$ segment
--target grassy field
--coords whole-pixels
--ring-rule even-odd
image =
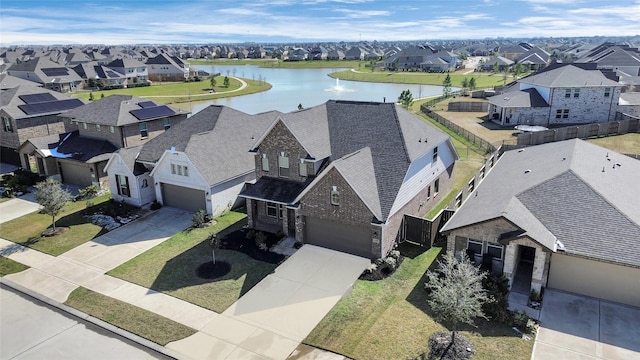
[[[402,243],[400,250],[406,257],[396,273],[384,280],[372,282],[360,280],[356,282],[352,291],[340,300],[337,304],[304,341],[304,343],[333,351],[355,359],[409,359],[417,357],[428,351],[427,341],[431,334],[445,329],[442,325],[434,321],[426,303],[426,294],[424,290],[424,273],[433,263],[441,249],[433,248],[427,251]],[[484,320],[477,320],[478,328],[466,327],[461,333],[468,337],[475,346],[476,352],[473,359],[530,359],[534,340],[526,341],[515,335],[510,327],[491,323]]]
[[[60,215],[56,217],[56,227],[69,227],[68,231],[52,237],[41,237],[40,234],[51,225],[51,216],[37,212],[31,213],[0,225],[0,237],[43,252],[55,256],[59,255],[102,234],[103,228],[93,224],[84,217],[85,211],[92,213],[90,207],[88,210],[85,201],[67,203]],[[110,199],[110,193],[90,200],[97,207]]]
[[[628,134],[586,140],[589,142],[620,153],[625,154],[633,154],[635,155],[640,154],[640,133],[630,133]]]
[[[360,61],[332,60],[295,61],[286,61],[266,59],[245,59],[241,60],[235,59],[221,59],[211,60],[191,59],[187,61],[194,65],[208,65],[212,66],[219,65],[252,65],[267,68],[302,68],[351,68],[356,69],[361,68],[363,69],[368,62]]]
[[[3,277],[7,275],[20,272],[25,270],[29,268],[29,267],[18,262],[12,260],[3,256],[0,256],[0,277]]]
[[[194,334],[196,330],[149,311],[92,291],[81,287],[71,293],[65,304],[90,315],[163,346],[171,342],[185,338]]]
[[[267,275],[275,269],[276,265],[254,260],[240,252],[221,249],[215,251],[216,259],[225,261],[231,264],[231,270],[229,274],[214,280],[205,280],[196,276],[195,271],[198,265],[211,261],[211,251],[206,240],[208,235],[215,232],[231,231],[239,228],[246,224],[246,214],[231,212],[217,219],[217,223],[205,228],[188,230],[178,233],[168,240],[109,272],[108,274],[175,297],[217,312],[222,312]]]
[[[167,104],[194,101],[199,101],[236,96],[245,95],[269,90],[273,86],[266,82],[248,79],[241,79],[248,85],[240,91],[242,84],[239,80],[229,77],[229,87],[224,87],[223,82],[224,76],[217,76],[216,81],[215,92],[211,93],[210,83],[208,79],[204,79],[199,82],[188,82],[178,83],[156,84],[152,86],[109,90],[90,92],[83,92],[73,93],[72,95],[88,100],[92,92],[95,99],[100,99],[102,95],[107,96],[114,94],[132,95],[147,98],[154,101]]]
[[[436,85],[441,86],[447,74],[439,73],[411,72],[374,72],[346,70],[329,74],[329,76],[346,80],[385,83],[419,84],[428,85]],[[504,84],[502,74],[478,73],[465,74],[457,73],[450,74],[453,87],[460,87],[464,78],[470,79],[475,78],[477,88],[482,89]]]

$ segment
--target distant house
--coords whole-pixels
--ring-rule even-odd
[[[0,132],[1,152],[2,161],[16,165],[20,165],[22,160],[17,151],[22,143],[31,138],[60,134],[66,131],[63,119],[59,117],[60,114],[86,104],[83,100],[65,95],[58,92],[39,87],[34,85],[21,85],[8,89],[0,91],[0,115],[2,122],[2,128]],[[29,161],[22,163],[25,168],[30,168]]]
[[[317,245],[373,259],[386,256],[393,248],[406,214],[422,217],[433,207],[450,188],[452,170],[457,154],[448,136],[394,104],[345,101],[329,101],[324,104],[280,116],[253,145],[256,181],[240,193],[247,200],[246,204],[249,226],[258,230],[287,234],[304,243]]]
[[[368,52],[364,49],[360,47],[356,46],[353,46],[346,51],[345,50],[345,55],[344,59],[347,60],[365,60],[365,59],[368,54]]]
[[[344,60],[345,54],[344,56],[344,52],[338,49],[331,49],[333,50],[329,50],[327,54],[327,60]]]
[[[162,204],[191,211],[204,210],[214,216],[218,216],[239,204],[238,194],[244,188],[245,183],[255,181],[255,176],[253,155],[248,151],[256,140],[281,113],[273,112],[250,115],[225,107],[211,105],[176,126],[172,130],[155,138],[144,145],[133,148],[122,149],[113,155],[106,167],[106,171],[109,175],[113,198],[138,206],[144,205],[156,200]]]
[[[125,76],[126,82],[125,87],[130,86],[135,86],[139,84],[144,83],[148,80],[148,69],[147,65],[138,60],[126,58],[120,58],[110,62],[105,66]]]
[[[289,52],[287,59],[289,61],[300,61],[307,60],[308,58],[309,52],[305,49],[301,48],[297,48]]]
[[[87,63],[83,63],[75,66],[71,69],[74,71],[83,79],[84,83],[83,88],[90,89],[101,89],[122,88],[126,83],[126,76],[94,61]]]
[[[498,273],[503,273],[509,280],[512,290],[526,294],[532,289],[538,292],[547,287],[591,296],[640,307],[640,205],[640,185],[640,161],[577,139],[572,139],[505,152],[475,190],[442,228],[447,237],[447,251],[457,255],[464,251],[479,265]]]
[[[82,80],[76,73],[66,66],[56,63],[44,57],[37,57],[27,61],[16,63],[11,66],[7,69],[7,74],[20,78],[36,82],[42,84],[45,88],[60,92],[69,92],[74,90],[81,84]]]
[[[599,70],[588,70],[572,65],[564,65],[519,79],[516,84],[505,92],[489,98],[489,106],[488,115],[491,120],[502,125],[510,125],[524,124],[545,126],[563,124],[581,124],[614,121],[620,96],[622,85],[606,76]]]
[[[183,81],[189,78],[189,64],[185,61],[175,56],[170,56],[164,53],[162,53],[154,57],[147,59],[146,63],[149,80],[156,81]]]
[[[497,63],[497,68],[499,72],[503,72],[508,70],[515,62],[509,59],[499,56],[494,56],[478,65],[480,71],[493,71]]]
[[[403,71],[414,70],[422,70],[421,64],[425,61],[427,57],[433,54],[431,49],[421,46],[412,45],[404,49],[389,57],[385,61],[385,69],[394,71],[397,70]]]

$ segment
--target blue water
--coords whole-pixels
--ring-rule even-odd
[[[306,108],[318,105],[330,100],[348,100],[385,102],[395,102],[403,90],[408,89],[412,92],[414,99],[442,94],[442,87],[430,85],[414,85],[360,82],[344,80],[337,81],[327,75],[333,72],[341,71],[346,69],[284,69],[262,68],[251,65],[220,65],[216,66],[200,65],[193,65],[194,68],[210,72],[268,82],[273,86],[269,91],[259,93],[200,102],[192,102],[190,110],[195,113],[212,104],[225,105],[247,113],[252,114],[273,110],[284,112],[290,112],[298,109],[298,103]]]

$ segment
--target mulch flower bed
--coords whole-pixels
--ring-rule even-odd
[[[359,280],[374,281],[382,280],[394,274],[395,272],[402,262],[405,256],[399,256],[394,267],[385,262],[383,262],[374,268],[373,266],[367,269],[360,275]]]
[[[233,250],[241,252],[256,260],[274,264],[278,264],[284,260],[286,256],[278,254],[259,248],[255,241],[255,237],[248,237],[247,234],[252,230],[246,229],[240,229],[224,235],[221,239],[220,244],[220,249]],[[268,233],[265,232],[266,238],[265,244],[267,249],[268,249],[277,244],[280,238],[274,234]]]

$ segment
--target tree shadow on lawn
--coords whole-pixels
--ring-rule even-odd
[[[215,250],[216,261],[225,262],[231,265],[231,271],[223,276],[212,279],[204,279],[197,276],[197,268],[204,263],[212,262],[212,251],[209,245],[209,240],[205,239],[197,245],[167,261],[152,284],[151,289],[161,292],[168,292],[201,286],[202,290],[194,290],[193,294],[194,299],[184,299],[188,301],[204,307],[210,308],[204,299],[200,302],[196,299],[202,295],[195,292],[209,292],[206,296],[216,296],[216,293],[210,291],[223,291],[234,292],[238,289],[232,285],[222,284],[228,280],[237,281],[244,277],[242,285],[236,300],[247,292],[268,275],[284,260],[284,256],[261,250],[254,250],[255,245],[254,241],[243,241],[244,246],[238,244],[240,240],[245,238],[245,229],[233,231],[222,238],[221,248]],[[255,254],[264,253],[261,259],[255,259]],[[224,245],[225,241],[233,245]],[[231,306],[231,302],[225,306]],[[221,309],[214,309],[215,312]]]

